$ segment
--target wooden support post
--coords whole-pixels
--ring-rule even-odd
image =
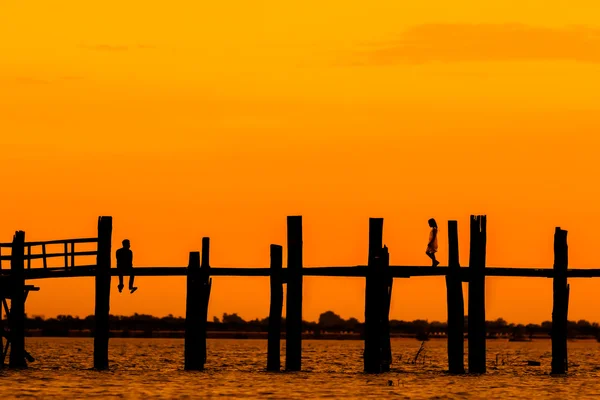
[[[267,371],[280,372],[280,344],[283,298],[282,263],[282,246],[272,244],[270,247],[270,256],[271,262],[270,269],[271,273],[270,280],[270,290],[271,298],[268,325],[268,348]]]
[[[552,362],[551,364],[552,374],[564,374],[567,370],[567,331],[568,309],[569,287],[567,283],[568,255],[567,232],[558,227],[555,229],[554,244],[554,252],[555,256],[554,260],[553,295],[552,328],[551,330],[552,350]]]
[[[288,270],[286,316],[286,370],[291,371],[301,371],[302,342],[302,313],[303,279],[302,273],[303,261],[303,249],[302,216],[287,216],[288,261],[287,266]]]
[[[200,272],[201,286],[201,308],[200,329],[199,333],[200,337],[200,351],[202,358],[202,370],[207,358],[207,327],[208,311],[210,296],[212,285],[212,279],[210,276],[210,240],[207,236],[202,239],[202,260]]]
[[[486,252],[486,216],[471,216],[470,225],[471,242],[469,268],[470,277],[469,286],[468,313],[468,331],[469,337],[468,344],[469,352],[468,356],[469,366],[469,373],[479,374],[486,372],[486,337],[485,314],[485,274]]]
[[[109,366],[108,354],[109,334],[109,317],[111,276],[110,278],[111,258],[112,224],[112,217],[108,216],[101,216],[98,221],[98,245],[97,262],[95,280],[95,316],[94,339],[94,368],[100,370],[106,370]]]
[[[206,237],[202,239],[202,263],[200,263],[200,253],[196,252],[190,252],[187,280],[186,315],[185,330],[185,370],[203,370],[207,357],[207,349],[206,345],[207,333],[207,324],[209,300],[212,283],[210,276],[210,265],[209,261],[210,247],[210,239]]]
[[[200,252],[190,252],[189,257],[187,280],[186,307],[185,336],[185,343],[184,358],[185,370],[203,370],[203,354],[201,354],[200,343],[201,299],[200,256]]]
[[[389,269],[389,252],[387,246],[384,246],[381,252],[381,266],[383,269],[382,274],[383,280],[381,289],[383,294],[382,337],[382,359],[381,368],[382,372],[389,372],[392,361],[390,327],[389,314],[391,306],[391,301],[393,282]]]
[[[448,317],[447,324],[447,336],[448,356],[449,372],[453,374],[465,374],[464,361],[464,304],[461,273],[459,259],[458,232],[457,221],[448,221],[448,260],[449,271],[446,277],[447,297],[447,313]]]
[[[25,240],[25,232],[21,231],[17,231],[14,236],[12,245],[11,266],[11,272],[10,276],[11,284],[11,308],[8,317],[8,321],[10,328],[10,344],[11,348],[9,362],[10,368],[24,368],[28,366],[25,357],[25,285],[24,268],[25,248],[24,244]]]
[[[377,373],[381,372],[382,355],[381,347],[382,337],[381,328],[382,302],[383,294],[381,290],[383,278],[380,255],[382,253],[383,235],[383,218],[370,218],[369,223],[369,242],[368,263],[366,279],[365,298],[365,320],[364,337],[365,341],[364,354],[364,371],[367,373]]]

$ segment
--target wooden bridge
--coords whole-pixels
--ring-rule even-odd
[[[486,373],[485,282],[485,276],[533,277],[552,278],[554,283],[552,322],[552,374],[564,374],[567,370],[567,323],[569,288],[566,278],[583,278],[600,277],[600,269],[568,269],[567,232],[557,227],[554,235],[555,262],[553,268],[526,268],[486,267],[487,220],[485,216],[470,216],[470,252],[468,268],[461,268],[459,262],[457,221],[448,221],[449,256],[448,267],[390,266],[388,247],[383,245],[383,218],[369,219],[369,252],[367,265],[303,267],[302,216],[289,216],[287,220],[287,268],[283,268],[282,245],[271,245],[271,264],[269,268],[210,268],[209,256],[210,238],[202,238],[202,252],[191,252],[188,266],[134,267],[135,276],[187,276],[185,343],[185,369],[203,370],[206,359],[206,326],[212,276],[270,276],[271,290],[268,342],[267,371],[280,371],[280,344],[283,298],[283,284],[287,284],[285,370],[301,371],[302,303],[303,276],[358,277],[366,280],[365,306],[364,353],[364,371],[370,373],[388,372],[392,361],[389,325],[389,312],[394,278],[406,278],[424,276],[444,276],[446,280],[448,316],[448,360],[450,373],[464,374],[464,305],[462,282],[468,282],[468,373]],[[94,238],[25,242],[25,232],[17,231],[11,243],[0,243],[0,296],[7,319],[3,320],[0,312],[0,329],[2,341],[1,369],[10,350],[9,367],[24,368],[33,358],[25,350],[25,302],[29,293],[40,289],[26,284],[27,280],[78,277],[95,277],[94,369],[108,369],[109,315],[111,276],[118,276],[118,271],[111,268],[112,217],[99,217],[98,236]],[[77,263],[82,258],[96,257],[95,264]],[[51,266],[51,259],[61,260],[61,266]],[[10,262],[10,268],[3,268],[3,262]]]

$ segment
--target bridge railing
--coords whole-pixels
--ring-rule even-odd
[[[97,246],[95,250],[76,250],[76,244],[98,244],[98,238],[79,238],[75,239],[70,239],[43,241],[24,242],[24,250],[25,252],[24,259],[27,269],[32,269],[32,260],[42,260],[43,269],[69,269],[75,267],[91,267],[95,265],[76,265],[76,257],[81,256],[96,256],[98,253]],[[3,255],[3,249],[13,249],[13,243],[0,243],[0,269],[2,269],[2,261],[11,261],[12,255]],[[64,262],[63,266],[58,266],[48,267],[48,258],[63,258]],[[47,252],[47,246],[59,246],[62,245],[62,251]]]

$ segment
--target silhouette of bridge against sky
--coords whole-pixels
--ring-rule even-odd
[[[566,278],[585,278],[600,277],[600,269],[568,269],[567,232],[557,227],[554,236],[555,263],[552,268],[486,267],[487,220],[485,216],[471,216],[469,267],[460,268],[458,249],[458,222],[448,220],[448,267],[400,266],[389,265],[389,250],[383,243],[383,218],[369,219],[369,253],[367,265],[303,267],[302,216],[290,216],[287,220],[287,268],[283,268],[283,246],[271,245],[271,262],[268,268],[211,267],[209,262],[210,242],[207,237],[202,239],[202,252],[191,252],[188,266],[135,266],[134,276],[187,276],[185,351],[185,369],[202,370],[206,360],[206,325],[212,277],[225,276],[261,276],[270,278],[271,292],[268,341],[267,371],[280,371],[280,347],[283,299],[283,284],[287,284],[286,317],[286,371],[301,371],[302,311],[302,285],[304,276],[347,277],[364,278],[366,282],[364,338],[365,342],[364,361],[365,372],[375,373],[389,371],[392,361],[389,322],[389,312],[394,278],[407,278],[423,276],[445,276],[447,289],[448,323],[447,333],[449,373],[464,373],[464,325],[465,315],[462,282],[468,282],[468,373],[486,373],[485,276],[552,278],[554,283],[552,322],[552,374],[564,374],[567,370],[567,323],[569,288]],[[119,270],[111,267],[112,217],[99,217],[97,238],[88,238],[26,242],[24,231],[16,231],[12,243],[0,243],[0,294],[6,318],[0,320],[3,341],[0,368],[4,367],[4,359],[10,354],[9,367],[27,367],[27,361],[33,359],[25,350],[25,302],[29,292],[40,290],[26,281],[57,278],[95,277],[95,291],[94,368],[108,369],[109,313],[111,276],[119,276]]]

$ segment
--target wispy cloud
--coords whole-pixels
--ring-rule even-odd
[[[81,44],[80,47],[84,49],[94,51],[115,53],[124,52],[134,50],[149,50],[156,49],[156,46],[151,44],[122,45],[106,44],[92,44],[94,45],[86,44]]]
[[[370,48],[358,53],[359,59],[351,63],[357,65],[382,65],[439,62],[445,63],[471,61],[573,61],[587,63],[600,63],[600,29],[581,26],[558,28],[537,27],[519,24],[426,24],[412,27],[401,34],[398,39],[383,43],[372,43]]]
[[[103,52],[123,52],[128,50],[130,46],[120,45],[98,44],[93,45],[83,44],[82,43],[81,47],[88,50],[91,50]]]
[[[47,80],[31,77],[18,77],[14,79],[17,83],[25,85],[45,85],[51,83]]]
[[[81,76],[70,75],[68,76],[64,76],[60,77],[61,80],[66,81],[79,81],[85,79]]]

